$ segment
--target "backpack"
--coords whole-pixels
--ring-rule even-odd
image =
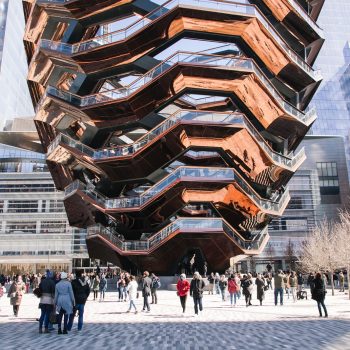
[[[161,283],[159,278],[155,279],[152,283],[152,288],[160,289],[159,288],[161,287]]]

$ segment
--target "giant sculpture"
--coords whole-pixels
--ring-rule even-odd
[[[264,248],[269,238],[267,227],[271,218],[282,214],[289,201],[287,182],[306,157],[303,150],[294,152],[316,118],[315,111],[307,107],[321,80],[320,74],[311,67],[323,43],[322,31],[315,22],[324,0],[239,0],[235,1],[203,0],[170,0],[161,4],[148,0],[23,0],[26,28],[24,39],[29,65],[28,83],[36,112],[35,121],[41,142],[47,153],[47,162],[58,190],[65,190],[65,204],[70,224],[87,229],[87,244],[90,256],[114,263],[129,270],[148,269],[160,274],[173,274],[195,253],[198,267],[206,261],[209,271],[226,269],[232,256],[236,259],[259,254]]]

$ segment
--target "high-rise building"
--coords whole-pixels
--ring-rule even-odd
[[[22,7],[22,2],[19,0],[0,0],[0,107],[0,129],[1,131],[6,120],[15,117],[28,117],[34,115],[33,107],[27,86],[26,80],[28,68],[25,53],[23,46],[24,19]]]
[[[263,250],[269,238],[267,228],[271,219],[282,214],[289,200],[289,194],[286,184],[305,158],[304,151],[294,152],[316,118],[314,110],[304,112],[321,81],[321,75],[311,67],[323,43],[323,33],[315,22],[324,1],[259,1],[171,0],[160,4],[150,1],[90,1],[38,0],[24,2],[26,21],[25,43],[29,64],[29,83],[31,95],[36,107],[35,121],[43,147],[48,155],[48,165],[57,188],[65,191],[65,207],[71,224],[88,228],[87,241],[90,257],[104,258],[125,268],[146,269],[165,274],[172,274],[191,262],[200,269],[206,260],[209,270],[222,270],[228,266],[231,257],[257,255]]]

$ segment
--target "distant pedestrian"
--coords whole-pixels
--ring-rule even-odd
[[[304,285],[304,280],[302,275],[299,271],[297,278],[298,288],[298,292],[301,292],[302,291],[303,283]]]
[[[292,270],[289,280],[291,292],[293,298],[293,302],[296,302],[297,298],[296,294],[297,286],[298,285],[296,273],[293,271]]]
[[[186,276],[185,274],[181,274],[176,286],[177,290],[177,295],[179,296],[181,305],[182,307],[183,315],[185,314],[186,304],[188,293],[190,289],[190,283],[187,281]]]
[[[278,269],[278,273],[274,275],[274,288],[275,286],[274,292],[275,302],[275,306],[277,306],[278,300],[278,294],[280,297],[280,305],[283,305],[283,301],[284,285],[284,275],[282,271]]]
[[[16,276],[13,281],[8,292],[8,296],[10,299],[10,303],[13,307],[13,312],[15,317],[17,317],[18,316],[19,308],[21,304],[22,298],[25,293],[26,289],[26,285],[25,284],[22,280],[22,276]]]
[[[98,275],[95,275],[95,276],[92,281],[92,287],[94,300],[98,299],[98,295],[100,282],[100,279]]]
[[[99,285],[100,298],[100,302],[103,301],[104,301],[106,290],[107,292],[107,280],[104,274],[102,274],[101,277]]]
[[[85,305],[90,293],[90,289],[87,278],[83,275],[81,270],[77,270],[76,274],[76,278],[72,282],[72,287],[75,300],[75,306],[72,314],[70,314],[68,324],[68,331],[71,331],[76,313],[78,311],[78,328],[77,326],[78,331],[81,331],[83,326],[83,320]]]
[[[56,306],[56,311],[59,311],[58,318],[58,334],[62,334],[62,319],[63,321],[63,334],[68,334],[68,321],[69,315],[73,314],[73,308],[75,304],[75,300],[72,287],[71,282],[69,282],[67,278],[68,276],[66,272],[61,272],[61,281],[56,284],[55,293],[54,303]]]
[[[208,262],[204,261],[203,266],[203,275],[205,279],[207,276],[207,269],[208,271],[207,263]]]
[[[151,282],[152,280],[151,287],[151,294],[152,300],[151,304],[157,304],[158,299],[157,298],[157,289],[159,289],[161,285],[160,279],[153,273],[151,275]]]
[[[228,290],[230,297],[230,301],[231,307],[234,306],[236,306],[237,301],[239,292],[239,288],[240,288],[235,279],[235,277],[232,273],[228,280]]]
[[[345,279],[344,275],[342,271],[340,271],[338,277],[339,275],[339,283],[340,287],[339,291],[342,292],[346,291],[345,290]]]
[[[284,282],[285,293],[287,294],[289,300],[290,292],[290,274],[288,270],[286,274],[284,274],[283,282]]]
[[[195,272],[193,276],[193,278],[190,285],[190,295],[193,297],[195,314],[197,316],[202,312],[203,308],[202,297],[203,299],[203,292],[205,285],[205,284],[200,275],[199,272]]]
[[[220,294],[220,289],[219,287],[220,277],[219,273],[215,273],[214,281],[216,293],[217,294],[221,295]]]
[[[251,303],[252,298],[253,286],[252,276],[249,272],[248,274],[243,276],[243,280],[241,284],[243,291],[244,297],[245,295],[246,307],[253,305]]]
[[[324,282],[320,273],[316,273],[316,276],[314,280],[313,279],[312,297],[317,303],[318,308],[319,312],[319,316],[322,317],[322,311],[321,306],[322,306],[326,318],[328,315],[326,307],[324,301],[325,301],[326,289],[324,283]]]
[[[148,298],[151,294],[151,287],[152,281],[150,277],[149,278],[149,273],[148,271],[144,271],[142,281],[142,294],[144,301],[143,307],[142,311],[145,311],[150,312],[150,307],[149,303]]]
[[[222,301],[226,301],[226,294],[227,282],[225,276],[226,275],[221,275],[219,283],[219,286],[222,297]]]
[[[138,312],[135,303],[137,296],[138,283],[136,282],[135,277],[136,276],[131,275],[130,277],[130,281],[128,284],[127,289],[129,297],[129,303],[130,301],[129,308],[127,311],[127,313],[131,312],[132,306],[134,309],[136,315]]]
[[[44,333],[49,333],[49,327],[50,315],[54,310],[55,283],[52,278],[51,272],[47,272],[45,278],[42,278],[40,283],[38,287],[41,293],[39,307],[41,310],[41,315],[39,321],[39,333],[43,332],[42,328],[44,324]]]
[[[255,283],[257,287],[257,298],[260,302],[260,306],[262,306],[262,303],[265,297],[265,286],[267,286],[267,285],[263,276],[262,276],[259,272],[255,281]]]

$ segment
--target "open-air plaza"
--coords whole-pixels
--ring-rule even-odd
[[[158,304],[151,304],[151,313],[141,313],[143,303],[141,296],[135,303],[139,313],[126,313],[130,302],[118,302],[118,295],[117,291],[107,292],[103,302],[94,301],[91,294],[86,304],[84,315],[84,325],[82,331],[78,331],[76,321],[68,335],[57,335],[57,326],[48,334],[38,334],[38,323],[35,319],[39,317],[38,300],[32,293],[24,296],[18,317],[14,317],[7,298],[2,298],[0,302],[0,321],[1,349],[12,350],[24,346],[29,350],[44,349],[80,348],[91,349],[152,349],[212,349],[220,347],[227,349],[250,349],[255,347],[261,349],[309,349],[340,350],[349,349],[350,337],[349,331],[350,313],[348,295],[336,290],[334,298],[328,289],[326,300],[329,318],[319,318],[316,302],[309,297],[294,303],[291,296],[284,295],[284,306],[274,306],[274,290],[267,291],[263,306],[260,306],[254,290],[252,304],[254,305],[247,308],[243,299],[238,300],[236,307],[231,307],[229,299],[222,301],[220,295],[209,295],[205,291],[203,298],[203,310],[200,316],[195,317],[192,297],[188,299],[184,316],[179,299],[174,291],[159,290],[158,295]]]
[[[289,349],[350,350],[350,42],[350,0],[250,0],[0,0],[0,350],[25,349],[253,349]]]

